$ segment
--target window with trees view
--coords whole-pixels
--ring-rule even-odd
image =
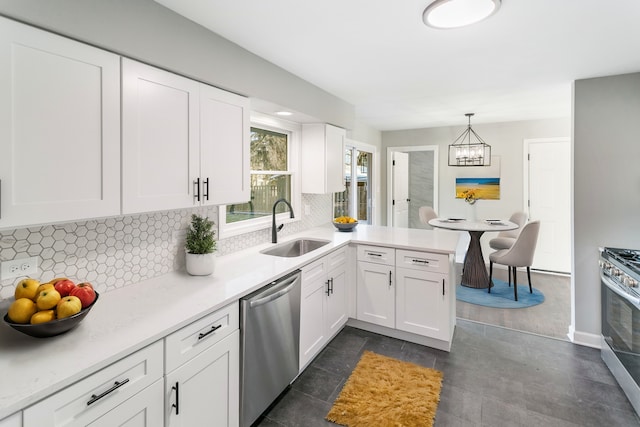
[[[257,127],[251,127],[250,152],[251,186],[251,199],[248,203],[230,205],[226,205],[226,224],[232,224],[242,221],[251,220],[271,215],[274,202],[281,198],[292,201],[292,175],[290,165],[290,133],[285,130],[281,132]],[[287,207],[283,204],[278,204],[277,213],[286,211]]]

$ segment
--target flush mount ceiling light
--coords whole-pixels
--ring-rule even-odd
[[[294,113],[292,113],[288,111],[278,111],[274,114],[281,116],[290,116]]]
[[[435,0],[426,8],[423,14],[423,20],[425,24],[433,28],[444,29],[456,28],[465,26],[482,21],[497,12],[501,5],[501,0]]]
[[[467,113],[464,115],[468,117],[468,127],[449,147],[448,166],[489,166],[491,163],[491,146],[485,143],[471,127],[470,121],[474,113]],[[470,142],[472,134],[478,142]]]

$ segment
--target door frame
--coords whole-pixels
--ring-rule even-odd
[[[347,138],[344,139],[345,152],[347,147],[353,147],[360,151],[371,153],[372,157],[370,176],[370,181],[371,187],[369,191],[371,196],[370,223],[372,225],[379,225],[380,209],[378,205],[379,201],[378,195],[380,187],[380,174],[379,149],[374,145],[359,141]],[[333,195],[332,197],[332,213],[333,211]]]
[[[403,152],[407,153],[411,152],[430,151],[434,152],[434,204],[433,209],[438,212],[439,205],[439,145],[421,145],[419,146],[403,146],[387,147],[387,151],[386,155],[387,159],[386,171],[387,179],[387,195],[386,199],[387,221],[386,219],[387,226],[393,226],[393,207],[391,202],[393,199],[393,166],[392,164],[394,152]]]

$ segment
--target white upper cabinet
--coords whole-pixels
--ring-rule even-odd
[[[336,192],[341,192],[345,190],[344,169],[344,159],[346,130],[327,124],[303,124],[301,167],[302,187],[302,193],[326,194]]]
[[[123,58],[122,63],[122,168],[123,186],[122,191],[123,213],[135,213],[149,211],[191,207],[197,204],[196,198],[200,190],[193,184],[199,177],[199,83],[165,71]]]
[[[119,57],[111,53],[0,17],[0,228],[15,227],[120,214],[120,82]]]
[[[246,202],[250,200],[250,155],[249,151],[250,129],[249,100],[244,97],[202,84],[200,95],[200,143],[201,173],[202,179],[208,180],[208,189],[205,185],[204,203],[217,205]]]
[[[249,180],[249,107],[247,98],[217,89],[169,72],[123,58],[122,68],[123,90],[123,213],[132,213],[247,201],[250,197]]]

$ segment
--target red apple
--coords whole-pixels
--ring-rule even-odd
[[[93,289],[93,287],[91,283],[87,282],[83,282],[79,285],[87,286]]]
[[[67,279],[62,279],[64,280],[57,281],[54,286],[56,290],[60,293],[61,297],[65,297],[69,295],[72,289],[76,286],[71,280]]]
[[[70,295],[75,296],[79,298],[82,304],[83,309],[87,307],[92,304],[96,297],[95,292],[90,284],[86,283],[81,283],[77,285],[71,290]]]

